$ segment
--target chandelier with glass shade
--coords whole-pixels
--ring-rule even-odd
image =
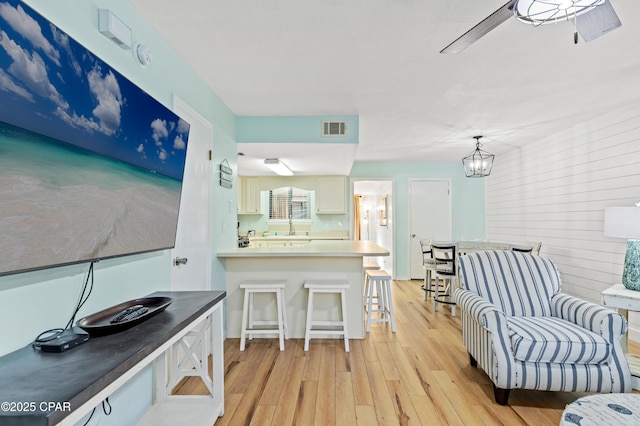
[[[463,158],[462,161],[466,177],[482,177],[489,176],[491,172],[495,155],[481,149],[483,145],[480,143],[480,139],[484,136],[473,136],[476,141],[476,149],[471,153]]]

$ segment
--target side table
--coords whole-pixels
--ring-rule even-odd
[[[640,312],[640,291],[629,290],[621,284],[617,284],[603,291],[601,295],[603,305],[610,307],[617,308],[618,312],[628,321],[628,311],[636,311]],[[633,389],[640,390],[640,357],[627,353],[627,358],[631,372]],[[621,338],[621,344],[625,352],[628,352],[628,332]]]

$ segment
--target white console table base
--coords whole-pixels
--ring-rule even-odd
[[[617,284],[603,291],[601,295],[603,305],[609,307],[616,308],[619,313],[624,316],[628,324],[628,311],[635,311],[640,312],[640,292],[627,289],[621,284]],[[630,368],[632,379],[632,388],[640,391],[640,357],[627,353],[626,357]],[[621,338],[621,344],[625,352],[628,352],[628,332]]]
[[[174,425],[178,424],[199,425],[212,425],[224,412],[224,396],[223,325],[222,303],[218,303],[124,374],[60,422],[61,426],[74,425],[105,399],[152,362],[154,367],[155,385],[153,404],[137,425],[143,426]],[[174,385],[185,376],[200,375],[212,395],[194,396],[171,395],[171,391]],[[208,355],[212,356],[212,370],[213,381],[209,376]],[[174,362],[169,363],[167,354],[174,351]],[[186,365],[196,366],[195,370],[187,371]],[[184,352],[184,356],[179,356],[178,346]],[[199,355],[195,353],[195,349],[202,349]],[[167,380],[167,376],[173,376],[172,381]]]

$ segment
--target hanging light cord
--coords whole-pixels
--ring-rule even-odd
[[[577,20],[578,16],[577,13],[577,9],[574,2],[573,6],[574,8],[574,44],[578,44],[578,39]]]

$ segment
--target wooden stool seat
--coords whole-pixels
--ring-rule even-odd
[[[344,281],[329,280],[325,281],[317,280],[312,281],[306,281],[304,286],[308,291],[308,300],[305,335],[304,351],[309,351],[309,342],[313,336],[323,335],[343,335],[345,347],[345,352],[349,352],[349,346],[347,316],[346,291],[349,287],[348,283]],[[340,295],[341,311],[342,318],[339,320],[320,320],[314,319],[314,296],[318,293],[323,293],[327,294],[334,293]]]
[[[244,299],[242,325],[240,347],[240,351],[244,351],[247,336],[252,339],[253,335],[266,334],[277,334],[279,339],[280,350],[284,352],[284,339],[288,339],[288,331],[286,309],[286,303],[284,299],[284,295],[285,281],[266,281],[248,281],[240,284],[240,288],[244,289]],[[254,320],[254,295],[257,293],[273,293],[276,297],[276,301],[277,320]]]

